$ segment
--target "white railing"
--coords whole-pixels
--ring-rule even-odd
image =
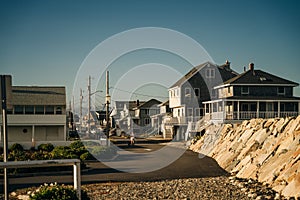
[[[24,161],[14,161],[4,162],[0,162],[0,168],[7,168],[5,169],[14,168],[22,168],[41,167],[49,167],[56,166],[54,167],[61,166],[73,166],[73,174],[74,188],[76,191],[78,198],[81,199],[81,177],[80,160],[78,159],[64,159],[62,160],[44,160]],[[5,193],[5,197],[8,197],[8,191],[4,191]]]
[[[245,120],[255,118],[262,118],[266,119],[271,118],[276,118],[281,117],[279,118],[287,117],[298,116],[300,113],[295,111],[276,112],[272,111],[273,112],[265,111],[258,111],[260,112],[252,111],[242,111],[238,112],[226,113],[224,118],[224,112],[214,112],[210,114],[208,112],[205,116],[209,118],[209,119],[218,120],[224,120],[222,119],[231,120]]]

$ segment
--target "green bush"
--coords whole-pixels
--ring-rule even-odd
[[[80,160],[82,161],[91,160],[95,160],[94,156],[89,152],[86,152],[81,155],[80,156]]]
[[[51,152],[54,148],[53,144],[49,143],[45,144],[41,144],[38,146],[38,150],[41,151]]]
[[[24,151],[24,149],[22,145],[17,143],[13,144],[9,149],[9,151]]]
[[[50,186],[46,184],[44,185],[39,187],[30,197],[30,199],[35,200],[77,200],[79,199],[76,194],[76,190],[70,187],[62,185],[50,184]],[[90,199],[87,195],[86,191],[81,190],[81,199],[84,200],[88,200]]]
[[[69,147],[65,146],[58,146],[54,148],[51,153],[51,158],[54,159],[75,159],[80,157],[78,156],[77,156],[75,152]]]
[[[76,141],[72,143],[68,146],[72,149],[78,149],[85,146],[84,145],[81,141]]]

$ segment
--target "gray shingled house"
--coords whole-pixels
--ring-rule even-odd
[[[282,78],[261,70],[254,69],[254,63],[249,63],[249,69],[244,71],[243,73],[233,78],[228,80],[214,88],[218,97],[210,101],[204,102],[206,114],[207,117],[213,121],[220,122],[231,122],[254,118],[271,118],[293,116],[299,115],[300,102],[300,98],[293,95],[293,88],[299,85],[298,83]]]

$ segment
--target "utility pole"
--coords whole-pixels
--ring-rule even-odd
[[[88,81],[88,136],[90,136],[90,117],[91,103],[91,76],[89,76]]]
[[[82,89],[80,89],[80,124],[79,128],[80,130],[80,134],[82,131],[82,102],[83,100]]]
[[[3,155],[4,155],[3,159],[4,163],[7,162],[8,156],[8,143],[7,124],[7,104],[6,85],[6,77],[5,75],[1,75],[1,91],[2,109],[2,123],[3,141]],[[8,190],[8,183],[7,168],[4,168],[4,188],[5,200],[8,200],[8,195],[9,197]]]
[[[109,131],[110,127],[109,120],[109,106],[110,102],[109,89],[109,71],[106,71],[106,128],[107,142],[107,146],[109,146]]]

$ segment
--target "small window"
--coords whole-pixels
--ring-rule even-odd
[[[249,87],[247,86],[242,86],[241,91],[242,94],[249,94]]]
[[[207,69],[206,70],[206,78],[215,78],[215,69],[209,68]]]
[[[195,116],[200,116],[200,108],[195,108]]]
[[[194,88],[195,96],[199,98],[200,96],[200,89],[198,88]]]
[[[30,105],[26,106],[25,107],[25,114],[34,114],[34,106],[28,106]]]
[[[285,88],[283,87],[278,87],[277,90],[278,95],[285,95]]]
[[[150,124],[151,121],[150,118],[145,118],[144,123],[146,125]]]
[[[231,87],[229,87],[226,89],[229,91],[227,91],[229,95],[231,92]]]
[[[14,106],[14,113],[17,114],[24,114],[24,106],[23,106],[18,105]]]
[[[191,89],[189,88],[185,88],[185,97],[191,97]]]
[[[188,108],[187,111],[187,116],[192,116],[193,114],[193,108]]]
[[[214,89],[212,89],[211,92],[211,97],[214,98],[218,95],[216,95],[216,90]]]
[[[56,107],[56,114],[62,114],[62,108],[60,107]]]

